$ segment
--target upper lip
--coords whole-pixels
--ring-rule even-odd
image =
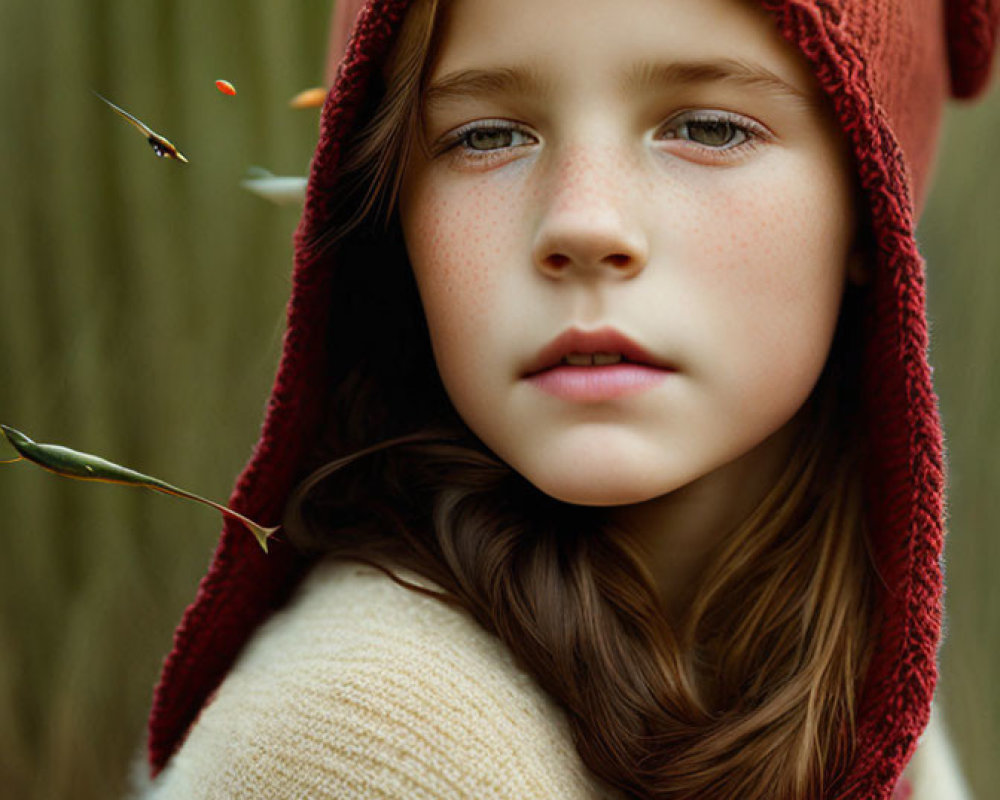
[[[599,353],[620,354],[629,362],[665,369],[674,369],[671,365],[665,363],[653,356],[637,343],[610,326],[588,331],[573,327],[560,334],[543,348],[526,368],[525,375],[530,376],[559,365],[563,358],[570,354],[590,354]]]

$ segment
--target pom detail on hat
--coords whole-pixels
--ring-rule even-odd
[[[963,99],[975,97],[985,89],[990,80],[992,63],[997,41],[1000,24],[1000,0],[948,0],[946,12],[947,35],[952,96]]]

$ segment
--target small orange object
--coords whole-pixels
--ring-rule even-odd
[[[236,90],[232,83],[228,81],[220,79],[215,81],[215,85],[218,90],[224,94],[231,96],[236,96]]]
[[[325,87],[314,87],[305,90],[294,96],[289,102],[290,108],[299,109],[321,107],[325,101],[328,91]]]

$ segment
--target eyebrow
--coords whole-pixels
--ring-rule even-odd
[[[762,65],[738,59],[723,59],[710,61],[664,62],[642,61],[625,74],[621,85],[622,89],[644,89],[664,85],[693,85],[709,83],[725,83],[797,101],[812,109],[821,109],[821,100],[815,94],[796,87]]]
[[[650,61],[639,62],[623,76],[619,87],[624,90],[641,90],[670,85],[685,86],[714,83],[725,83],[797,101],[811,110],[823,107],[817,96],[794,86],[763,66],[738,59],[724,59],[709,61],[660,62]],[[431,82],[425,91],[424,102],[429,107],[443,103],[476,97],[523,94],[543,95],[552,89],[536,69],[522,67],[505,67],[488,69],[469,69],[453,72]]]
[[[424,101],[427,106],[473,97],[492,96],[507,94],[544,94],[549,87],[537,70],[521,67],[512,68],[470,69],[453,72],[431,82],[425,91]]]

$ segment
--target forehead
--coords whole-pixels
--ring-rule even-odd
[[[463,70],[510,66],[529,69],[539,77],[557,80],[565,72],[597,81],[613,75],[616,79],[635,72],[637,64],[720,60],[739,61],[764,68],[808,96],[818,95],[817,85],[803,57],[779,35],[770,18],[753,0],[451,0],[442,21],[441,36],[433,74],[437,76]]]

